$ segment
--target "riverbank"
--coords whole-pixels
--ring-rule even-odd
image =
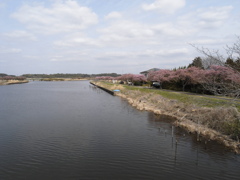
[[[121,91],[114,94],[125,99],[133,106],[140,110],[144,110],[153,112],[156,114],[162,114],[170,116],[175,118],[174,125],[181,127],[188,131],[190,133],[196,133],[197,135],[198,141],[203,141],[206,143],[209,141],[214,140],[222,144],[231,149],[235,152],[240,154],[240,145],[239,141],[240,125],[240,115],[239,110],[240,104],[227,100],[217,100],[213,98],[212,99],[204,97],[197,96],[191,97],[193,95],[182,94],[175,92],[164,92],[160,90],[155,90],[126,86],[118,84],[113,84],[102,82],[97,81],[93,83],[106,89],[113,90],[117,89]]]
[[[18,84],[28,83],[30,81],[26,80],[0,80],[0,85],[5,85]]]

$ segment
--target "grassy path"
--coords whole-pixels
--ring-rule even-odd
[[[228,98],[229,97],[219,96],[215,96],[199,94],[192,93],[186,92],[176,91],[161,89],[156,89],[138,86],[132,86],[122,85],[125,89],[132,90],[137,90],[142,92],[158,94],[166,98],[174,100],[188,104],[194,104],[203,107],[233,107],[237,108],[240,113],[240,99]],[[104,82],[105,84],[109,86],[109,88],[112,86],[114,86],[114,84]]]

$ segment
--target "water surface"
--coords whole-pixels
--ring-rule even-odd
[[[0,86],[0,179],[7,180],[17,179],[32,180],[51,180],[56,179],[60,180],[97,179],[193,179],[239,179],[240,175],[239,167],[240,163],[240,157],[226,149],[222,146],[212,142],[196,142],[196,137],[174,127],[173,138],[171,121],[168,117],[160,116],[144,111],[139,111],[130,106],[126,101],[116,96],[112,96],[101,90],[95,88],[86,81],[77,81],[75,82],[31,82],[27,84]]]

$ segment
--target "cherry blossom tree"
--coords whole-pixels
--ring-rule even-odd
[[[138,74],[136,74],[132,76],[132,80],[135,82],[146,82],[147,80],[147,79],[144,75]]]
[[[8,80],[21,80],[21,81],[26,79],[26,77],[22,76],[15,76],[7,75],[0,78],[2,80],[10,81]]]
[[[148,79],[148,81],[152,81],[159,82],[161,85],[161,89],[163,85],[163,84],[167,82],[170,82],[174,77],[174,71],[165,69],[160,69],[162,70],[151,72],[149,73],[147,81]]]
[[[99,80],[113,80],[114,78],[115,77],[107,76],[99,76],[94,79]]]
[[[240,73],[237,71],[229,67],[223,66],[212,65],[207,69],[203,69],[193,66],[186,69],[171,70],[163,69],[158,71],[150,72],[147,79],[144,75],[136,74],[124,74],[118,77],[112,78],[114,77],[106,76],[96,77],[96,79],[107,80],[118,80],[125,81],[126,84],[133,85],[139,85],[147,81],[155,81],[160,83],[162,88],[178,89],[181,88],[183,92],[187,90],[194,92],[210,92],[216,95],[224,95],[229,96],[240,97]]]
[[[238,97],[240,96],[240,75],[237,71],[232,69],[228,67],[220,66],[212,66],[207,70],[205,70],[200,79],[200,83],[202,84],[205,89],[211,91],[213,94],[218,95],[224,95]]]
[[[144,75],[136,74],[124,74],[118,78],[123,81],[125,81],[128,85],[129,83],[129,85],[142,83],[147,81],[146,77]]]
[[[218,50],[214,50],[210,51],[209,49],[205,48],[199,48],[194,45],[191,45],[194,47],[201,53],[206,57],[204,61],[203,62],[205,68],[211,70],[206,71],[206,78],[202,78],[206,81],[202,84],[206,89],[212,92],[217,95],[219,94],[224,95],[229,95],[233,96],[238,97],[240,96],[240,85],[237,79],[239,79],[240,77],[240,36],[237,36],[237,40],[236,41],[233,45],[229,46],[227,45],[225,49],[228,56],[227,58],[222,55]],[[223,67],[225,66],[226,68]]]
[[[103,80],[108,81],[112,80],[125,81],[126,84],[130,84],[130,82],[132,86],[133,83],[139,84],[140,83],[146,82],[147,80],[145,76],[144,75],[136,74],[124,74],[122,75],[117,77],[105,76],[99,76],[94,79],[99,80]]]
[[[124,74],[118,78],[123,81],[127,84],[129,83],[127,82],[132,82],[133,76],[133,74]]]
[[[182,87],[182,91],[185,91],[185,87],[188,85],[191,85],[199,83],[199,73],[200,75],[203,71],[199,68],[192,66],[192,67],[185,69],[179,69],[175,71],[174,75],[175,76],[171,78],[175,80],[175,81],[180,83]]]

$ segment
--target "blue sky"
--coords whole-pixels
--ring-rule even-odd
[[[35,0],[0,0],[0,73],[14,74],[19,75],[29,73],[86,73],[90,74],[99,73],[109,73],[114,72],[122,74],[127,73],[133,73],[137,74],[142,71],[152,68],[170,69],[176,67],[188,65],[196,56],[201,56],[190,44],[211,49],[218,49],[223,52],[226,45],[232,45],[240,34],[240,0],[194,0],[43,0],[39,1]]]

